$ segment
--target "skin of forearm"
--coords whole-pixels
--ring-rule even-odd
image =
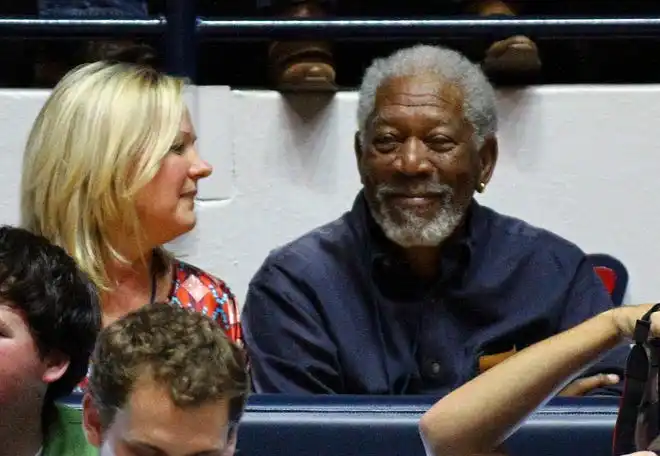
[[[472,456],[492,453],[515,429],[525,418],[589,365],[620,342],[621,337],[610,311],[591,319],[565,332],[531,346],[489,370],[448,395],[433,406],[420,420],[420,430],[429,456]]]

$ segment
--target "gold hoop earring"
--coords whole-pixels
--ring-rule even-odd
[[[486,188],[486,184],[484,182],[480,182],[478,185],[477,190],[478,193],[484,193],[484,192]]]

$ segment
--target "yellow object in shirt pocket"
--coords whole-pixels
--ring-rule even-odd
[[[516,353],[516,348],[514,345],[511,350],[504,352],[492,354],[484,355],[479,358],[479,373],[483,373],[489,369],[502,362],[512,356]]]

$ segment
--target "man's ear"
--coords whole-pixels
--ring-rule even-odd
[[[59,380],[66,372],[70,364],[70,360],[69,357],[58,351],[51,351],[44,359],[45,370],[42,376],[42,381],[47,384],[53,383]]]
[[[480,169],[479,181],[478,181],[477,185],[484,188],[491,180],[498,157],[498,142],[495,135],[491,135],[485,138],[484,142],[478,152]]]
[[[95,447],[100,448],[102,441],[102,429],[100,415],[97,408],[94,403],[93,399],[89,393],[85,393],[82,404],[83,406],[83,428],[88,442]]]
[[[354,136],[354,150],[357,162],[359,164],[362,157],[363,152],[362,145],[360,137],[361,136],[359,131],[356,131],[355,135]]]
[[[361,139],[361,135],[360,131],[357,131],[354,136],[354,149],[356,160],[358,170],[360,177],[361,182],[364,186],[364,177],[362,167],[362,159],[364,151],[363,146]]]

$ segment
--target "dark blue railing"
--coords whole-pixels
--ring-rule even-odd
[[[480,18],[442,19],[337,19],[323,20],[259,19],[223,20],[196,18],[194,1],[168,1],[166,17],[144,20],[123,20],[69,19],[53,20],[18,18],[0,18],[0,38],[91,38],[124,36],[128,35],[142,37],[162,36],[167,40],[167,67],[169,72],[195,79],[197,43],[199,39],[233,41],[283,39],[326,39],[343,41],[445,38],[466,38],[478,36],[507,36],[523,34],[541,38],[561,39],[580,38],[660,37],[660,17],[602,18],[518,18],[494,19]]]

